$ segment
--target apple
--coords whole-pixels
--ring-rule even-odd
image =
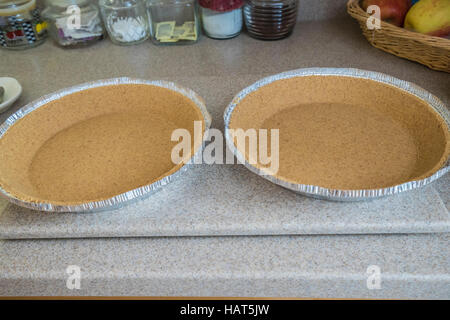
[[[377,5],[380,9],[380,19],[384,21],[395,25],[400,27],[403,26],[404,19],[406,14],[411,6],[411,0],[362,0],[361,4],[362,8],[366,11],[369,6],[373,5]]]
[[[446,37],[446,36],[450,35],[450,0],[421,0],[411,7],[406,16],[404,26],[406,29],[434,36]]]

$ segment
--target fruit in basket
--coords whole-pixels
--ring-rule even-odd
[[[450,0],[421,0],[414,5],[413,5],[406,15],[404,27],[410,30],[434,36],[446,37],[446,36],[450,35]]]
[[[373,5],[377,5],[380,9],[380,19],[384,21],[401,27],[403,24],[406,14],[411,6],[411,0],[362,0],[361,7],[366,11],[369,6]]]

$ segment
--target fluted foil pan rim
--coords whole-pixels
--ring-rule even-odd
[[[385,188],[373,189],[346,190],[327,188],[315,185],[309,185],[292,183],[278,178],[272,175],[268,175],[258,168],[248,163],[243,155],[239,152],[234,144],[229,131],[229,125],[233,111],[243,98],[252,92],[275,81],[297,77],[308,76],[342,76],[372,80],[390,85],[414,95],[427,103],[443,118],[446,123],[448,128],[450,128],[450,112],[443,103],[435,96],[424,89],[410,82],[393,77],[389,75],[377,72],[352,68],[304,68],[288,71],[263,78],[239,92],[233,99],[227,107],[224,113],[225,131],[225,139],[228,147],[236,157],[239,163],[243,164],[251,171],[274,183],[303,195],[315,198],[336,201],[357,201],[368,200],[396,194],[425,186],[441,177],[450,171],[450,161],[448,158],[445,165],[429,177],[419,180],[412,181]]]
[[[151,85],[166,88],[180,93],[193,101],[202,114],[205,124],[205,129],[202,141],[202,145],[196,153],[192,155],[189,161],[179,169],[170,175],[162,178],[154,183],[134,189],[112,197],[105,200],[93,201],[75,205],[64,205],[54,204],[50,202],[32,202],[20,199],[10,194],[0,186],[0,194],[7,198],[12,203],[24,207],[35,210],[51,212],[76,212],[99,211],[118,208],[128,203],[142,199],[156,192],[169,183],[177,178],[188,169],[196,157],[201,156],[205,142],[212,121],[211,117],[206,108],[204,100],[197,93],[190,89],[179,85],[173,82],[162,80],[148,80],[126,77],[112,78],[92,81],[65,88],[43,96],[25,105],[6,119],[4,123],[0,125],[0,140],[10,127],[11,127],[19,120],[23,118],[33,111],[43,106],[49,102],[59,99],[67,95],[84,90],[103,86],[125,84],[140,84]]]

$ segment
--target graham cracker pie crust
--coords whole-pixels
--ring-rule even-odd
[[[244,97],[233,110],[229,125],[229,129],[279,129],[279,170],[274,177],[292,183],[318,186],[326,188],[344,190],[375,189],[389,187],[403,183],[429,177],[446,163],[450,152],[450,143],[449,130],[444,120],[429,104],[417,97],[393,86],[372,80],[340,76],[303,76],[279,80],[263,86]],[[247,144],[247,150],[238,150],[249,162],[249,152]],[[263,170],[266,166],[256,162],[255,167]],[[238,145],[234,140],[234,144],[237,149]]]
[[[0,185],[9,194],[23,201],[36,202],[49,202],[59,205],[70,205],[103,200],[152,183],[179,170],[185,163],[175,165],[171,159],[172,148],[177,142],[170,141],[173,130],[181,128],[187,129],[194,138],[194,121],[201,121],[205,130],[204,118],[194,102],[182,94],[166,88],[143,84],[120,84],[97,87],[76,92],[50,102],[28,114],[9,128],[0,140]],[[201,146],[201,141],[191,141],[192,154]]]

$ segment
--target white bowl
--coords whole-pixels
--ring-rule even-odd
[[[9,77],[0,77],[0,84],[4,89],[3,101],[0,105],[0,113],[4,112],[5,111],[18,99],[22,92],[22,88],[20,84],[16,79]]]

